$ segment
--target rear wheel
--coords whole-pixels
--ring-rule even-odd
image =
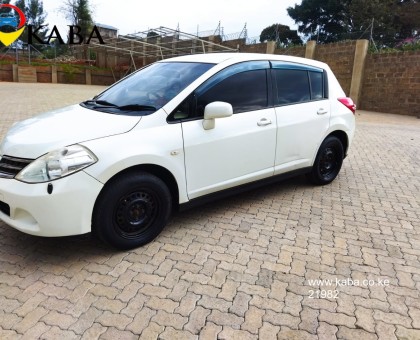
[[[311,182],[317,185],[324,185],[329,183],[333,181],[337,176],[340,171],[343,162],[344,156],[344,150],[343,146],[341,142],[337,137],[333,136],[329,136],[324,140],[319,149],[311,172],[307,175]]]
[[[99,196],[95,206],[92,223],[94,232],[104,241],[120,249],[128,249],[137,247],[145,244],[151,241],[162,231],[168,220],[171,212],[172,200],[169,189],[161,179],[148,173],[142,172],[135,172],[121,175],[107,184]]]

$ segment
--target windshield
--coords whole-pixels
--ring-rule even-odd
[[[145,115],[150,114],[159,109],[171,100],[196,79],[212,67],[215,64],[184,62],[163,62],[159,63],[155,63],[138,71],[105,91],[96,97],[81,104],[81,105],[91,109],[117,114],[140,115]]]

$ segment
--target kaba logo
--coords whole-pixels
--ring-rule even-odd
[[[38,31],[43,30],[41,29],[47,26],[43,25],[36,28],[32,25],[28,25],[28,44],[33,44],[34,40],[40,44],[50,44],[51,40],[56,39],[61,44],[65,44],[65,43],[57,27],[58,26],[54,26],[46,40],[41,39],[37,34]],[[68,45],[79,45],[84,43],[85,37],[81,33],[82,30],[80,26],[76,25],[69,25],[68,38],[69,36]],[[98,39],[100,44],[105,44],[105,43],[96,25],[95,25],[87,38],[85,44],[89,44],[92,39]]]
[[[12,14],[4,16],[0,18],[0,27],[4,27],[8,26],[13,28],[16,31],[8,32],[0,32],[0,41],[6,46],[10,45],[19,38],[19,37],[23,32],[25,28],[24,26],[26,22],[26,18],[23,12],[17,7],[13,5],[7,4],[0,4],[0,8],[5,7],[10,8],[18,14],[19,18],[19,23],[17,22],[17,18]]]
[[[0,17],[0,28],[8,26],[7,27],[11,28],[11,32],[0,32],[0,41],[6,46],[10,45],[19,38],[25,29],[26,17],[22,10],[13,5],[7,4],[0,4],[0,8],[5,7],[9,8],[17,13],[18,18],[10,12],[10,14]],[[101,45],[105,43],[96,25],[93,27],[91,32],[87,38],[81,34],[82,28],[77,25],[69,25],[68,38],[68,44],[71,45],[89,44],[92,39],[97,39]],[[48,36],[46,40],[44,40],[37,35],[37,32],[48,26],[44,25],[35,28],[33,25],[27,25],[28,29],[28,44],[32,45],[34,42],[45,45],[50,44],[52,39],[56,39],[61,44],[65,44],[65,43],[58,29],[55,25]]]

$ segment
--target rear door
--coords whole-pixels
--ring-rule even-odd
[[[275,161],[275,174],[311,166],[322,139],[328,129],[331,111],[328,93],[327,74],[321,69],[301,64],[272,61],[272,72],[274,87],[274,102],[277,121],[277,147]]]

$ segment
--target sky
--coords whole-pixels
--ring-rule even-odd
[[[127,34],[144,31],[162,26],[175,29],[179,26],[180,31],[188,33],[195,33],[205,31],[215,30],[220,21],[226,35],[241,32],[246,22],[249,38],[257,38],[264,28],[276,23],[285,24],[296,30],[293,20],[287,14],[287,8],[301,2],[300,0],[261,0],[255,1],[233,0],[215,0],[203,2],[188,0],[179,1],[169,0],[149,1],[145,2],[136,0],[107,1],[103,0],[90,0],[94,21],[99,23],[113,26],[119,29],[119,34]],[[43,0],[44,8],[48,13],[47,22],[50,27],[57,25],[60,29],[68,23],[58,10],[61,1],[53,0]]]

